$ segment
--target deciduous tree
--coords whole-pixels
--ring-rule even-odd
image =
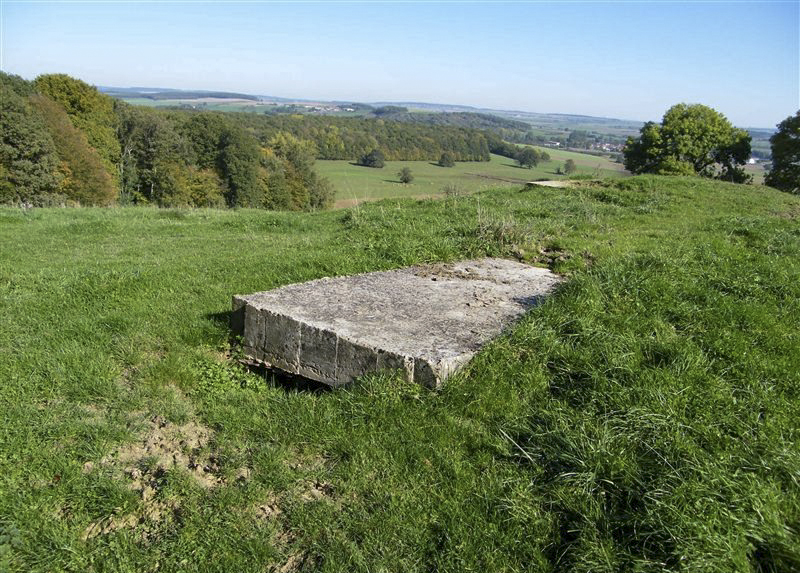
[[[725,116],[709,107],[698,104],[677,104],[666,112],[660,125],[649,121],[641,128],[639,138],[629,137],[623,151],[625,168],[634,173],[679,174],[694,174],[736,182],[746,182],[750,179],[742,167],[750,156],[750,136],[746,131],[733,127]]]
[[[43,118],[54,142],[60,161],[60,170],[63,176],[59,188],[61,192],[69,198],[85,206],[106,206],[115,202],[117,195],[111,175],[106,171],[101,158],[95,149],[90,146],[85,135],[73,125],[63,108],[57,103],[42,95],[35,95],[30,97],[31,104]]]
[[[442,167],[453,167],[455,164],[455,160],[453,156],[450,152],[443,152],[440,157],[439,162],[438,160],[438,165]]]
[[[114,100],[87,83],[64,74],[48,74],[37,77],[34,83],[36,90],[58,103],[63,107],[75,127],[82,131],[86,136],[90,145],[98,152],[103,161],[105,169],[111,174],[116,175],[120,152],[119,142],[116,137],[117,117],[114,112]]]
[[[413,181],[414,177],[409,167],[403,167],[398,173],[398,177],[402,184],[408,184]]]
[[[772,154],[772,168],[765,178],[765,183],[770,186],[794,193],[800,193],[800,110],[793,116],[789,116],[777,126],[778,130],[770,139]]]
[[[529,168],[529,169],[539,164],[540,157],[539,153],[532,147],[525,147],[516,154],[516,159],[520,166]]]
[[[359,164],[363,166],[375,168],[383,168],[385,163],[384,154],[378,149],[374,149],[360,158]]]
[[[0,88],[2,92],[0,99],[0,203],[17,203],[24,202],[35,204],[50,202],[59,191],[60,176],[58,172],[59,160],[53,140],[41,116],[32,109],[26,97],[18,94],[9,78],[15,77],[0,73]]]

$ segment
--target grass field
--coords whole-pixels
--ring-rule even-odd
[[[567,189],[499,190],[439,200],[387,200],[338,211],[304,214],[238,210],[74,209],[0,210],[0,571],[414,572],[445,571],[617,572],[621,571],[788,572],[800,569],[800,198],[762,187],[738,186],[694,178],[633,177]],[[231,296],[310,279],[444,260],[513,254],[563,273],[569,280],[551,298],[482,352],[440,392],[427,391],[387,374],[376,374],[338,391],[313,391],[247,372],[230,356],[228,320]]]
[[[578,167],[577,175],[594,175],[600,177],[619,177],[627,174],[622,166],[607,159],[578,153],[547,149],[552,159],[531,169],[518,167],[512,159],[492,154],[490,162],[458,162],[451,168],[440,167],[433,162],[419,161],[388,161],[382,170],[355,165],[349,161],[317,161],[315,167],[318,172],[332,181],[336,190],[336,201],[339,206],[347,206],[362,201],[382,198],[425,197],[441,195],[446,185],[453,184],[466,193],[492,188],[504,187],[518,187],[526,181],[541,179],[564,179],[568,177],[556,173],[557,167],[563,167],[564,162],[571,157]],[[409,167],[414,175],[413,183],[405,185],[400,182],[397,173],[404,167]]]
[[[766,172],[763,164],[759,163],[757,164],[748,164],[744,166],[745,171],[753,177],[753,183],[758,184],[763,184]]]
[[[274,108],[276,106],[252,100],[226,99],[211,98],[201,99],[186,99],[166,100],[162,99],[158,100],[147,98],[123,98],[124,101],[132,105],[136,105],[148,107],[167,108],[189,106],[199,109],[210,111],[233,112],[248,112],[257,113]]]

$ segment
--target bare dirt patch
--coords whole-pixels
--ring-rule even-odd
[[[177,519],[180,507],[178,502],[174,500],[165,501],[155,500],[149,500],[142,504],[137,512],[124,514],[117,513],[91,523],[84,531],[81,537],[84,541],[120,530],[138,528],[140,537],[147,539],[153,534],[157,526],[167,520]]]
[[[787,219],[792,221],[800,219],[800,208],[796,205],[791,205],[785,210],[776,212],[777,216],[781,218]]]
[[[213,487],[222,481],[215,475],[218,470],[215,460],[204,451],[212,435],[211,430],[193,420],[178,426],[159,416],[153,416],[147,423],[147,432],[142,440],[126,445],[119,449],[113,457],[104,459],[101,463],[114,465],[120,467],[134,479],[134,486],[147,476],[143,473],[165,472],[177,467],[187,470],[202,487]],[[148,469],[142,470],[145,465]]]
[[[565,188],[574,186],[576,182],[569,180],[546,180],[542,181],[532,181],[526,182],[526,188],[533,188],[537,186],[545,187],[560,188]]]
[[[256,517],[261,520],[272,519],[276,518],[284,512],[281,507],[279,498],[273,495],[271,495],[255,506],[255,513]]]
[[[316,480],[301,482],[299,490],[299,498],[305,502],[319,501],[328,498],[332,498],[334,491],[333,486],[327,482]]]
[[[307,558],[306,553],[301,552],[291,554],[285,562],[279,566],[274,566],[269,569],[270,572],[279,573],[292,573],[301,570]]]
[[[297,471],[309,471],[318,470],[324,467],[326,463],[326,458],[322,455],[317,453],[302,451],[292,450],[289,459],[284,463],[291,469]]]
[[[167,473],[176,469],[187,472],[202,488],[213,488],[224,482],[219,475],[219,466],[208,447],[213,434],[210,429],[193,420],[182,424],[175,424],[156,414],[146,421],[143,437],[131,443],[124,445],[95,465],[91,462],[84,463],[83,472],[88,473],[99,467],[120,471],[129,479],[128,487],[137,493],[141,501],[134,512],[107,516],[90,524],[81,536],[86,540],[121,529],[139,527],[143,536],[148,536],[158,523],[176,518],[180,503],[176,500],[165,500],[159,495],[165,484]],[[249,479],[249,470],[245,468],[237,474],[237,479]]]

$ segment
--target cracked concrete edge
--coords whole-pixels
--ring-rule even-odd
[[[331,330],[315,327],[284,315],[257,308],[250,304],[247,296],[234,295],[232,299],[231,330],[244,341],[243,352],[250,358],[287,372],[336,387],[348,383],[365,374],[388,370],[401,371],[406,379],[431,388],[440,388],[443,381],[467,362],[474,353],[436,360],[402,355],[342,336]]]

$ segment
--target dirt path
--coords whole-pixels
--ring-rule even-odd
[[[574,183],[573,181],[565,180],[547,180],[545,181],[533,181],[525,183],[528,185],[542,186],[547,187],[561,188],[572,187]]]

